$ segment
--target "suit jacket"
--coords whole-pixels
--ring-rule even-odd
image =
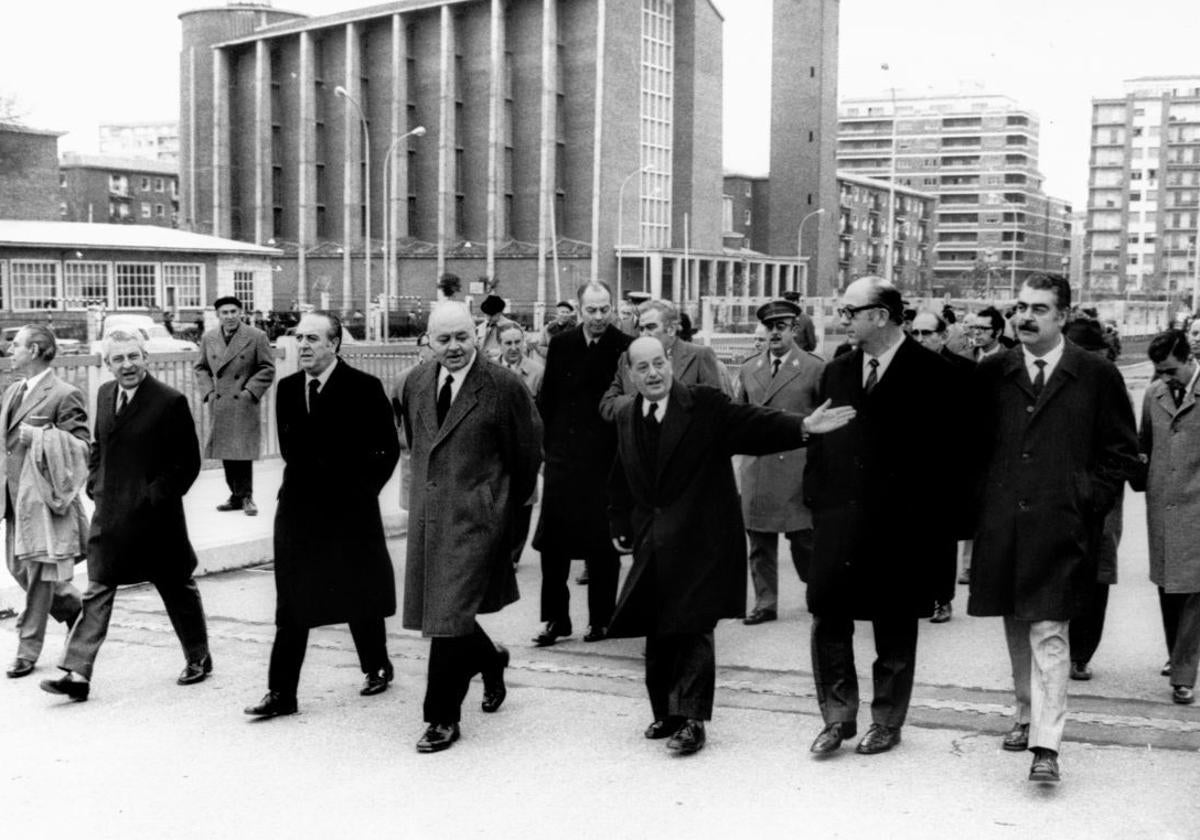
[[[95,439],[90,455],[87,493],[96,501],[88,542],[88,573],[90,580],[112,585],[161,580],[176,581],[190,578],[197,561],[189,540],[182,499],[199,473],[201,459],[193,419],[185,396],[147,374],[137,389],[136,394],[119,416],[115,414],[117,383],[109,380],[98,388]]]
[[[782,533],[812,528],[812,519],[803,497],[803,474],[807,458],[805,447],[765,456],[745,458],[741,466],[741,492],[742,512],[747,530]],[[803,417],[809,415],[820,404],[818,398],[824,361],[794,345],[782,359],[778,374],[771,377],[773,355],[763,353],[743,365],[738,401],[788,411]]]
[[[667,357],[672,362],[674,380],[688,386],[703,385],[724,390],[725,381],[721,374],[718,361],[712,348],[702,345],[698,345],[676,338],[667,352]],[[616,373],[612,382],[601,399],[599,406],[600,415],[607,423],[614,420],[617,409],[622,403],[632,401],[637,392],[630,375],[628,351],[619,357]]]
[[[979,479],[979,513],[972,559],[969,611],[972,615],[1005,615],[1027,620],[1065,620],[1078,616],[1088,602],[1098,574],[1093,547],[1122,484],[1137,464],[1137,445],[1132,408],[1116,366],[1066,341],[1061,359],[1036,399],[1020,347],[983,361],[975,371],[974,446]]]
[[[257,328],[243,324],[233,333],[227,345],[219,327],[205,333],[201,338],[200,356],[194,367],[197,382],[204,401],[210,403],[212,423],[204,457],[225,460],[255,460],[260,454],[261,427],[259,403],[275,377],[275,359],[266,334]]]
[[[412,452],[412,490],[405,576],[403,621],[405,628],[421,630],[425,636],[469,636],[478,613],[493,613],[519,598],[511,555],[515,542],[524,537],[515,526],[521,508],[535,486],[541,459],[540,423],[528,390],[515,374],[485,361],[478,352],[444,421],[439,428],[436,410],[439,366],[435,361],[423,364],[408,377],[405,387],[403,424]]]
[[[279,381],[276,406],[280,451],[285,464],[274,526],[276,623],[311,627],[394,615],[396,605],[394,573],[383,530],[378,497],[393,472],[399,456],[399,444],[391,408],[379,379],[338,360],[320,394],[313,412],[306,405],[306,373],[301,370]]]
[[[7,420],[5,431],[5,458],[0,460],[1,483],[8,492],[0,493],[0,511],[7,517],[11,516],[8,504],[17,498],[21,474],[29,446],[20,440],[20,426],[22,422],[38,427],[53,427],[72,435],[87,444],[91,441],[84,399],[78,388],[61,380],[51,369],[32,390],[26,393],[19,408],[9,417],[11,403],[20,386],[20,382],[14,382],[6,389],[0,402],[0,417]]]
[[[732,402],[722,391],[702,386],[691,388],[674,382],[661,430],[656,459],[650,461],[642,444],[642,400],[640,396],[618,408],[615,424],[618,436],[618,454],[610,478],[610,533],[633,544],[634,562],[620,595],[608,634],[618,637],[710,631],[718,619],[745,615],[746,543],[731,461],[733,454],[763,455],[804,445],[801,415]]]
[[[629,337],[610,324],[592,349],[588,350],[581,325],[551,338],[543,381],[537,404],[545,428],[544,441],[545,460],[543,506],[532,544],[536,550],[579,557],[611,551],[605,510],[607,506],[606,480],[616,451],[616,431],[601,417],[598,406],[615,373],[618,359],[632,341]]]
[[[814,517],[814,553],[807,589],[808,608],[814,615],[862,618],[930,616],[941,575],[954,574],[926,550],[930,541],[945,540],[952,526],[948,517],[930,516],[929,510],[945,510],[957,486],[937,468],[935,454],[946,441],[954,421],[950,367],[944,360],[906,336],[870,395],[863,389],[863,351],[858,347],[828,362],[822,375],[820,400],[831,399],[834,406],[854,405],[858,414],[845,428],[811,439],[804,478],[805,497]]]
[[[1161,379],[1151,383],[1145,393],[1141,417],[1140,450],[1148,459],[1145,481],[1150,580],[1169,593],[1200,593],[1200,494],[1200,408],[1197,404],[1200,395],[1196,386],[1184,393],[1180,406],[1176,408],[1168,386]]]
[[[527,356],[523,356],[516,371],[512,371],[504,361],[502,357],[498,357],[492,360],[497,365],[516,374],[522,380],[532,397],[536,398],[539,394],[544,376],[545,367],[540,360]]]

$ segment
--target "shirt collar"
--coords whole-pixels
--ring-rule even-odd
[[[46,378],[47,375],[51,373],[51,368],[47,367],[38,373],[25,379],[24,382],[27,392],[31,391]]]
[[[439,364],[439,369],[438,380],[439,386],[445,382],[447,376],[452,377],[455,383],[462,382],[473,366],[478,358],[480,352],[477,347],[470,360],[466,366],[456,371],[452,371]]]
[[[889,364],[904,340],[904,336],[902,334],[892,345],[877,355],[868,353],[864,350],[864,359],[869,360],[873,358],[878,360],[880,367],[885,367]]]
[[[318,391],[323,390],[340,359],[335,356],[332,363],[320,374],[316,376],[306,373],[306,384],[315,381],[319,382]]]
[[[643,398],[642,403],[642,414],[643,418],[648,416],[651,405],[658,405],[657,420],[661,423],[663,420],[667,410],[670,398],[669,390],[661,399],[652,401]]]
[[[1035,355],[1028,349],[1027,345],[1022,344],[1022,351],[1026,367],[1031,370],[1035,369],[1035,363],[1038,359],[1046,362],[1045,368],[1047,376],[1057,365],[1063,354],[1065,346],[1065,339],[1060,335],[1056,344],[1052,349],[1040,357]]]

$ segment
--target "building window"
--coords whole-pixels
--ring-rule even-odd
[[[170,264],[164,263],[162,268],[165,298],[177,308],[203,308],[202,272],[204,268],[199,264]]]
[[[744,194],[746,198],[752,198],[752,186],[750,182],[745,183],[745,189]]]
[[[150,191],[150,179],[147,177],[141,177],[140,187],[141,191]]]
[[[233,294],[243,302],[244,311],[251,312],[256,311],[254,292],[254,271],[233,271]]]
[[[154,182],[154,188],[156,192],[164,192],[165,187],[165,183],[163,178],[156,178]]]
[[[148,203],[141,203],[141,218],[151,218],[152,214],[152,206]]]
[[[60,173],[59,181],[61,188],[66,188],[68,185],[67,177],[65,173]]]
[[[155,264],[143,263],[116,263],[114,267],[115,271],[115,286],[116,296],[115,307],[119,309],[136,308],[153,308],[158,304],[156,269]]]
[[[641,175],[639,218],[643,244],[652,248],[663,248],[669,244],[671,231],[673,149],[674,33],[674,0],[642,0],[640,158],[644,170]]]
[[[723,195],[722,200],[722,230],[725,232],[733,232],[733,197],[729,195]]]
[[[129,191],[128,178],[122,175],[110,174],[110,193],[121,196],[127,196]]]
[[[752,214],[750,209],[745,209],[743,216],[743,222],[745,226],[750,226],[752,222]]]
[[[90,303],[101,303],[107,307],[110,303],[109,298],[109,264],[100,262],[65,261],[63,265],[63,290],[64,308],[72,310],[85,310]]]
[[[22,261],[15,260],[10,263],[10,284],[13,310],[57,309],[58,291],[58,262]]]
[[[156,204],[154,207],[154,216],[160,218],[164,217],[165,212],[164,209],[164,205],[160,204]]]

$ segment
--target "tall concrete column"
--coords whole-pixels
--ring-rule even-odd
[[[231,228],[231,215],[229,197],[231,193],[230,174],[228,163],[230,159],[229,112],[229,96],[228,83],[229,63],[228,56],[224,50],[216,49],[213,55],[212,138],[212,159],[211,163],[213,176],[212,203],[212,235],[220,237],[229,236]]]
[[[495,257],[500,227],[500,161],[503,154],[503,133],[502,129],[505,67],[504,56],[504,47],[506,36],[504,0],[492,0],[490,12],[489,120],[488,141],[488,173],[486,219],[486,274],[490,279],[496,276]]]
[[[547,272],[548,242],[551,236],[551,225],[550,214],[554,212],[556,132],[557,26],[557,0],[543,0],[542,33],[541,126],[540,133],[538,251],[537,274],[537,302],[544,304],[547,296]]]
[[[595,283],[599,278],[601,205],[602,181],[602,127],[604,107],[605,79],[605,45],[607,12],[605,0],[597,0],[596,47],[595,102],[593,125],[593,159],[591,225],[591,253],[590,280]]]
[[[357,110],[348,102],[343,102],[343,264],[341,312],[346,316],[352,309],[352,288],[353,248],[359,237],[356,224],[359,190],[363,143],[361,122]],[[352,22],[344,26],[345,50],[344,79],[343,86],[355,100],[361,102],[358,27]]]
[[[447,238],[455,234],[450,221],[454,208],[453,193],[455,185],[455,149],[456,135],[455,104],[455,20],[450,6],[444,4],[441,8],[440,29],[440,74],[438,164],[437,228],[437,274],[439,278],[445,271]]]
[[[298,246],[297,269],[297,303],[302,304],[307,303],[307,251],[315,242],[315,164],[314,160],[315,132],[315,120],[314,59],[312,33],[305,31],[299,35],[299,88],[298,101],[299,123],[297,177],[298,226],[297,230]]]
[[[255,244],[261,245],[274,236],[266,233],[271,227],[268,223],[271,206],[268,198],[271,178],[271,108],[270,101],[271,79],[267,42],[261,38],[255,44],[254,134],[255,138],[254,173],[254,226]]]

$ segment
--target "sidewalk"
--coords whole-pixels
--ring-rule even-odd
[[[254,463],[254,497],[260,511],[258,517],[248,517],[239,512],[218,512],[215,507],[229,496],[221,467],[203,470],[183,500],[190,538],[198,559],[197,576],[255,565],[271,560],[273,556],[273,528],[278,490],[282,480],[284,461],[278,457]],[[403,535],[408,517],[399,507],[400,466],[379,496],[386,534],[390,537]],[[19,612],[23,604],[23,594],[5,567],[0,567],[0,618]],[[81,590],[86,587],[86,562],[76,566],[75,583]],[[90,517],[91,500],[84,500]]]

